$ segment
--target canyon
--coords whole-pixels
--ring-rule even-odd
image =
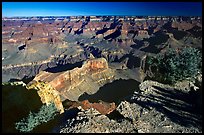
[[[140,103],[146,103],[145,97],[154,104],[154,100],[151,97],[151,92],[156,91],[152,93],[156,98],[159,94],[156,92],[162,89],[175,91],[176,95],[177,90],[185,91],[184,94],[189,93],[191,88],[200,90],[201,84],[195,86],[187,82],[181,86],[175,87],[159,84],[155,82],[148,81],[146,77],[150,75],[151,71],[146,67],[147,57],[165,53],[170,48],[177,49],[187,47],[198,48],[202,53],[202,18],[196,17],[172,17],[140,17],[101,16],[83,17],[50,17],[53,19],[45,19],[46,17],[37,18],[33,19],[32,17],[27,20],[17,18],[13,19],[3,18],[2,22],[2,82],[13,85],[20,84],[29,91],[36,91],[42,103],[48,105],[53,101],[61,116],[69,110],[77,107],[80,111],[76,120],[68,120],[67,124],[73,125],[69,128],[62,128],[60,132],[87,132],[93,128],[94,122],[88,115],[90,114],[100,124],[100,120],[105,121],[105,126],[100,129],[97,127],[93,132],[111,132],[115,128],[119,132],[125,131],[130,132],[164,132],[165,126],[155,131],[151,126],[145,126],[145,122],[149,123],[149,115],[140,113],[141,117],[131,115],[132,111],[142,109],[152,115],[159,114],[160,117],[161,112],[153,109],[147,110]],[[124,117],[122,122],[110,119],[108,116],[113,114],[117,111]],[[78,122],[82,119],[87,119],[88,130],[83,129],[84,123]],[[183,131],[188,129],[173,124],[176,130],[167,130],[176,132],[177,126]],[[133,118],[140,118],[136,121],[142,125],[138,126]],[[129,97],[136,98],[133,104]],[[69,124],[76,121],[77,125]],[[112,128],[106,130],[109,124]],[[196,130],[190,129],[194,132],[201,132]],[[82,129],[80,131],[74,128]],[[137,93],[135,96],[132,92]],[[162,120],[159,118],[157,122]],[[190,90],[186,92],[185,89]],[[162,101],[164,100],[162,94]],[[130,127],[128,130],[127,125]],[[123,128],[119,128],[123,125]]]
[[[155,22],[151,20],[130,22],[132,21],[126,21],[119,18],[114,21],[105,21],[101,20],[100,22],[91,21],[87,19],[78,19],[78,21],[71,21],[65,18],[64,20],[30,20],[26,21],[20,20],[4,20],[2,30],[2,68],[3,82],[6,82],[13,78],[19,79],[33,77],[41,71],[61,65],[68,64],[73,64],[77,62],[85,61],[91,52],[96,57],[104,57],[110,62],[114,62],[121,61],[123,57],[130,55],[133,51],[136,55],[139,54],[158,53],[166,48],[170,45],[176,47],[182,46],[193,46],[199,48],[203,48],[199,45],[201,44],[201,39],[200,35],[202,30],[202,26],[200,20],[184,21],[180,21],[173,18],[171,21],[167,20],[159,20]],[[173,41],[163,40],[165,36],[169,36],[164,32],[172,33],[176,40]],[[161,41],[157,43],[156,40],[158,37]],[[185,23],[185,28],[179,28],[184,26]],[[140,55],[136,57],[143,57]],[[159,44],[164,44],[160,46]]]

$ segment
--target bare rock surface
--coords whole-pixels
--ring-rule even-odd
[[[99,88],[99,87],[104,85],[105,83],[110,82],[114,79],[114,70],[108,68],[108,64],[106,60],[103,58],[100,58],[96,59],[90,59],[85,62],[82,66],[81,68],[75,68],[71,70],[66,71],[57,73],[52,73],[43,71],[34,78],[32,82],[29,83],[29,85],[35,85],[36,80],[38,82],[40,81],[49,83],[55,90],[59,92],[62,100],[68,99],[74,101],[78,101],[78,97],[85,92],[89,93],[90,94],[94,94]]]
[[[100,101],[99,103],[93,102],[95,103],[91,103],[87,100],[81,101],[75,101],[65,100],[63,103],[64,108],[67,109],[75,108],[77,107],[82,109],[80,110],[87,110],[91,108],[92,108],[96,109],[99,113],[104,115],[109,114],[115,110],[116,106],[114,102],[112,103],[107,103],[109,102]]]
[[[102,115],[97,111],[96,110],[91,108],[92,109],[86,110],[88,111],[79,112],[77,117],[76,119],[68,120],[67,122],[68,124],[60,130],[60,133],[119,133],[123,132],[128,133],[135,133],[136,131],[134,127],[128,120],[124,120],[121,122],[120,123],[114,120],[110,120],[106,115]]]
[[[60,133],[123,133],[202,133],[202,114],[198,110],[201,108],[197,108],[193,101],[196,98],[189,94],[190,91],[181,88],[177,90],[178,86],[175,87],[171,86],[152,81],[146,81],[140,84],[140,91],[136,91],[131,97],[123,101],[117,106],[116,111],[120,113],[124,117],[119,119],[115,118],[110,118],[105,115],[100,114],[99,112],[92,108],[88,110],[81,109],[76,118],[71,120],[67,120],[67,124],[61,128]],[[191,99],[191,101],[188,100]]]
[[[199,96],[194,94],[200,94],[195,92],[190,91],[190,88],[186,89],[181,86],[183,85],[172,87],[157,82],[151,81],[146,81],[140,84],[140,91],[134,93],[131,99],[132,104],[126,104],[127,107],[132,108],[133,112],[140,112],[139,116],[135,117],[137,125],[138,132],[153,133],[198,133],[202,132],[202,115],[201,111],[202,105],[197,104],[196,101]],[[121,113],[125,113],[122,110]],[[132,111],[128,111],[128,113],[130,112]]]

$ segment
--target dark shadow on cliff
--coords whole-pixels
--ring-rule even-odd
[[[53,73],[61,72],[74,69],[74,68],[79,67],[79,68],[82,67],[83,61],[79,62],[77,62],[73,64],[67,63],[69,64],[57,64],[57,66],[51,68],[47,68],[45,71]]]
[[[151,107],[155,108],[158,111],[162,113],[169,118],[174,122],[187,127],[197,127],[201,128],[202,126],[202,94],[201,89],[197,91],[190,91],[189,93],[185,93],[179,90],[175,89],[164,89],[156,86],[152,86],[157,90],[155,90],[156,94],[149,94],[148,96],[144,96],[141,94],[134,94],[135,97],[143,97],[147,99],[146,101],[136,100],[130,100],[130,102],[139,104],[141,106],[148,109]]]
[[[105,40],[111,39],[115,39],[121,35],[121,34],[120,30],[116,30],[113,34],[112,32],[111,34],[104,37]]]
[[[140,67],[140,63],[141,59],[138,57],[133,55],[135,54],[132,53],[127,54],[123,55],[119,60],[117,55],[116,57],[115,57],[113,62],[118,62],[119,63],[126,59],[127,58],[128,58],[127,63],[127,65],[126,66],[130,69],[136,68]]]
[[[101,34],[103,34],[109,30],[114,29],[115,29],[115,27],[120,23],[118,22],[114,22],[112,23],[111,23],[109,28],[106,27],[106,23],[103,28],[103,29],[96,31],[96,35]]]
[[[119,62],[119,63],[126,59],[126,58],[130,57],[130,54],[127,54],[123,55],[120,59],[116,58],[114,61],[115,62]]]
[[[150,39],[146,39],[142,40],[145,41],[149,42],[149,45],[146,47],[141,49],[141,51],[152,53],[155,53],[156,54],[160,52],[162,48],[158,48],[157,45],[162,45],[160,44],[166,43],[169,37],[169,36],[164,33],[165,32],[159,31],[157,32],[155,32],[153,37],[148,38]]]
[[[194,26],[192,29],[186,30],[189,32],[196,38],[201,38],[202,36],[202,28],[198,26]]]
[[[144,47],[144,42],[139,40],[134,39],[132,40],[136,43],[130,46],[131,47],[134,49],[138,49],[142,47],[143,45]]]
[[[100,58],[102,53],[102,52],[99,48],[92,46],[87,47],[89,48],[85,48],[96,58]]]
[[[104,28],[102,29],[97,31],[96,34],[96,35],[101,34],[103,34],[109,30],[108,28]]]
[[[187,35],[187,32],[185,31],[178,30],[178,28],[174,28],[172,27],[172,23],[170,22],[167,23],[162,26],[162,28],[166,29],[168,33],[172,33],[175,39],[179,40],[183,38]]]
[[[130,53],[129,58],[127,63],[127,67],[130,69],[140,67],[140,63],[141,59],[138,57],[134,56],[131,54]]]
[[[30,77],[26,76],[24,76],[23,79],[20,79],[12,78],[7,82],[13,82],[22,81],[26,84],[27,84],[35,78],[35,76]]]
[[[132,79],[126,80],[118,79],[120,80],[116,80],[111,83],[106,84],[99,89],[95,94],[89,95],[86,93],[80,96],[78,100],[81,101],[85,100],[89,100],[89,102],[98,102],[100,100],[107,102],[115,102],[117,104],[121,100],[128,97],[128,96],[132,95],[135,90],[139,90],[139,82],[136,82],[138,81]]]

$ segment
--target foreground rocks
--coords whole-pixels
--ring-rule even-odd
[[[110,120],[106,115],[102,115],[97,111],[94,109],[92,108],[86,111],[79,112],[77,117],[76,119],[68,120],[67,123],[68,123],[65,127],[60,130],[60,133],[118,133],[122,132],[129,133],[134,133],[137,131],[133,128],[135,127],[127,120],[124,120],[121,122],[120,123],[114,120]]]
[[[123,102],[122,102],[120,106],[124,106],[121,108],[117,108],[118,111],[126,117],[132,120],[134,125],[138,132],[139,133],[195,133],[202,132],[202,130],[198,128],[193,127],[189,127],[181,125],[178,123],[177,123],[170,118],[166,115],[162,113],[155,108],[150,107],[150,109],[148,108],[144,108],[141,106],[135,103],[130,103],[125,101]]]
[[[202,109],[202,105],[195,102],[201,95],[196,95],[198,91],[191,91],[190,88],[185,87],[181,86],[182,82],[179,83],[174,86],[165,85],[157,82],[151,81],[146,81],[140,84],[140,91],[134,93],[130,100],[131,104],[125,104],[132,109],[133,112],[140,112],[139,117],[137,117],[137,126],[138,132],[153,133],[193,133],[202,132],[202,115],[201,111]],[[202,102],[202,98],[200,98],[200,102]],[[183,83],[186,84],[185,80]]]
[[[71,120],[67,120],[67,124],[61,128],[60,133],[123,133],[202,133],[202,115],[201,110],[202,105],[198,106],[194,101],[197,97],[192,95],[192,92],[179,87],[178,85],[174,87],[156,82],[152,81],[146,81],[140,84],[140,90],[135,92],[131,97],[123,101],[117,106],[116,111],[120,113],[124,117],[118,118],[114,113],[114,117],[110,117],[107,115],[103,115],[96,110],[92,108],[85,110],[81,109],[76,118]]]

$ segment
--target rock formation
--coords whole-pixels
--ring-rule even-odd
[[[80,111],[76,119],[69,119],[67,120],[67,124],[63,127],[61,128],[60,133],[137,133],[137,132],[133,125],[127,120],[123,120],[122,122],[117,122],[119,121],[109,119],[106,115],[102,115],[95,109],[92,108],[84,111]]]
[[[58,61],[54,61],[50,63],[38,64],[34,64],[35,62],[39,63],[43,60],[48,60],[53,54],[55,59],[57,59],[62,55],[67,56],[67,58],[71,51],[65,51],[68,50],[72,50],[71,48],[80,44],[74,44],[78,42],[83,46],[81,55],[86,54],[88,52],[93,53],[95,57],[102,57],[107,58],[108,62],[112,62],[130,53],[130,50],[138,50],[138,48],[132,49],[130,46],[135,44],[137,39],[143,43],[143,39],[147,40],[148,39],[153,41],[149,45],[139,49],[145,53],[158,52],[163,48],[163,44],[155,46],[153,45],[158,39],[163,39],[163,37],[157,37],[157,33],[164,30],[179,29],[174,32],[179,32],[190,33],[197,37],[201,38],[202,27],[201,20],[183,21],[178,22],[176,21],[173,22],[165,20],[152,21],[147,19],[144,21],[137,20],[132,22],[131,20],[127,19],[124,21],[106,21],[102,20],[98,22],[94,21],[88,21],[81,18],[75,18],[75,21],[68,21],[64,18],[64,22],[56,17],[51,20],[32,18],[26,21],[18,20],[3,20],[2,29],[2,40],[3,44],[2,49],[2,62],[3,66],[7,66],[14,65],[10,68],[3,67],[3,74],[8,75],[8,78],[16,78],[21,79],[25,76],[31,77],[36,75],[41,71],[56,66],[59,61],[64,63],[67,59],[62,58]],[[168,42],[169,46],[181,46],[181,44],[187,45],[194,43],[192,46],[201,47],[201,39],[196,39],[190,36],[186,39],[183,39],[182,43],[176,42]],[[16,67],[16,64],[24,63],[29,63],[34,62],[31,66]],[[88,59],[87,57],[79,57],[73,59],[78,62]],[[175,38],[176,38],[175,34],[180,37],[180,34],[173,33]],[[167,28],[162,27],[167,25]],[[19,50],[20,47],[24,49]],[[69,61],[68,63],[74,63]],[[92,47],[95,49],[90,49]],[[9,79],[4,80],[8,81]]]
[[[41,99],[42,103],[47,105],[51,103],[51,102],[55,102],[54,103],[56,107],[60,113],[64,113],[64,109],[60,98],[59,92],[55,90],[52,86],[44,82],[41,82],[37,81],[39,82],[36,81],[35,83],[27,85],[27,87],[26,85],[27,89],[36,89],[38,94]]]
[[[80,106],[85,110],[92,108],[96,109],[98,111],[102,114],[105,115],[110,113],[115,110],[116,107],[115,103],[107,103],[102,101],[98,103],[91,103],[87,100],[83,100],[85,101],[82,101]]]
[[[60,133],[116,133],[166,133],[202,133],[202,116],[201,112],[202,108],[199,112],[197,106],[195,106],[194,101],[197,97],[191,93],[189,93],[189,90],[185,90],[182,85],[172,86],[167,85],[163,84],[153,81],[146,81],[140,84],[140,90],[137,91],[127,99],[123,101],[118,105],[116,109],[118,113],[122,115],[119,119],[115,113],[112,118],[107,115],[102,115],[100,112],[93,108],[86,110],[81,109],[76,118],[70,119],[67,120],[66,125],[61,128]],[[203,105],[198,105],[201,107]]]
[[[91,108],[94,108],[95,109],[100,113],[104,115],[108,114],[115,110],[116,108],[116,107],[115,103],[109,103],[102,101],[101,101],[98,103],[91,103],[87,100],[81,101],[75,101],[65,100],[63,103],[64,108],[68,109],[75,108],[76,108],[76,107],[81,109],[82,110],[87,110]]]
[[[146,56],[164,52],[168,48],[175,48],[188,46],[192,46],[196,48],[202,48],[201,42],[202,40],[202,19],[171,21],[172,18],[160,19],[146,18],[129,17],[121,18],[103,17],[88,19],[72,17],[69,20],[53,17],[47,20],[43,16],[43,19],[35,18],[31,18],[26,21],[16,18],[18,20],[3,20],[2,27],[2,74],[3,82],[14,79],[20,80],[24,78],[35,77],[29,84],[18,82],[10,83],[13,85],[26,85],[27,89],[31,90],[36,89],[41,99],[42,103],[47,104],[53,101],[60,113],[64,113],[65,109],[76,108],[80,110],[77,117],[71,120],[67,119],[67,125],[61,129],[61,133],[74,132],[101,132],[103,133],[108,132],[147,133],[151,132],[155,133],[172,132],[201,132],[202,116],[200,112],[202,104],[201,102],[202,74],[195,79],[195,84],[189,81],[185,81],[178,83],[174,86],[165,85],[152,81],[144,81],[146,76]],[[117,103],[107,103],[102,101],[93,103],[87,100],[82,101],[78,101],[79,97],[86,93],[90,97],[94,95],[105,83],[112,87],[111,81],[124,78],[127,81],[133,79],[140,83],[140,91],[135,91],[134,95],[129,95],[122,98],[124,101]],[[118,112],[123,118],[115,118],[115,112]],[[69,102],[65,102],[68,98]],[[110,118],[112,114],[114,118]],[[128,89],[123,89],[128,92]],[[137,87],[137,84],[133,81]]]
[[[35,88],[39,90],[39,96],[41,97],[42,101],[42,102],[49,103],[52,99],[59,110],[63,110],[62,108],[61,101],[68,99],[73,101],[77,101],[79,96],[86,92],[89,94],[93,94],[98,90],[100,86],[102,86],[106,83],[112,81],[114,78],[114,71],[108,68],[108,64],[105,58],[99,58],[97,59],[90,59],[85,62],[82,66],[81,68],[75,68],[72,70],[64,71],[66,72],[53,73],[42,71],[28,84],[28,88]],[[60,95],[61,99],[58,99]],[[51,90],[49,93],[49,89]]]

